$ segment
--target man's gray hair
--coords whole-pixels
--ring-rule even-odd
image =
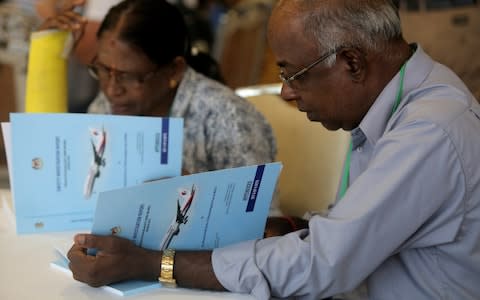
[[[377,53],[385,51],[389,41],[395,40],[401,38],[402,34],[400,20],[396,6],[389,0],[342,0],[338,1],[324,0],[301,0],[297,2],[304,18],[305,33],[315,39],[318,43],[319,51],[325,53],[330,51],[333,52],[337,50],[341,47],[356,47],[360,49],[367,50]],[[324,62],[331,66],[335,61],[335,54]]]

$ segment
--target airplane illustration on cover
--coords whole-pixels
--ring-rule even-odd
[[[106,145],[106,131],[102,128],[101,130],[93,128],[90,128],[91,139],[91,143],[93,151],[93,160],[88,173],[85,184],[84,191],[84,198],[89,199],[92,193],[95,180],[100,177],[100,167],[104,167],[105,165],[104,153]]]
[[[177,200],[177,212],[162,241],[160,245],[160,250],[164,250],[167,249],[171,241],[174,236],[179,234],[180,230],[180,225],[187,223],[188,219],[187,214],[190,208],[194,198],[195,194],[195,187],[193,184],[190,191],[183,189],[178,193],[180,194]],[[184,204],[180,204],[181,201]]]

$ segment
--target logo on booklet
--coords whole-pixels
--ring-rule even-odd
[[[120,233],[121,231],[121,227],[119,226],[115,226],[110,229],[112,235],[116,235]]]
[[[40,170],[43,166],[43,162],[41,158],[36,157],[32,159],[32,168],[36,170]]]

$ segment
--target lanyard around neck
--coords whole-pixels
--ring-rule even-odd
[[[352,140],[350,142],[349,148],[347,151],[342,178],[341,183],[339,194],[339,199],[343,198],[348,188],[349,183],[350,169],[351,155],[353,148]],[[401,101],[403,92],[403,88],[405,73],[406,63],[401,67],[400,74],[400,83],[399,88],[397,92],[396,99],[392,108],[391,112],[390,117],[394,114],[398,107]]]

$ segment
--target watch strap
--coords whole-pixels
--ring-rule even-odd
[[[176,281],[173,276],[174,264],[175,250],[171,249],[167,249],[163,251],[161,261],[160,272],[160,276],[158,279],[160,283],[164,286],[169,287],[176,287]]]

